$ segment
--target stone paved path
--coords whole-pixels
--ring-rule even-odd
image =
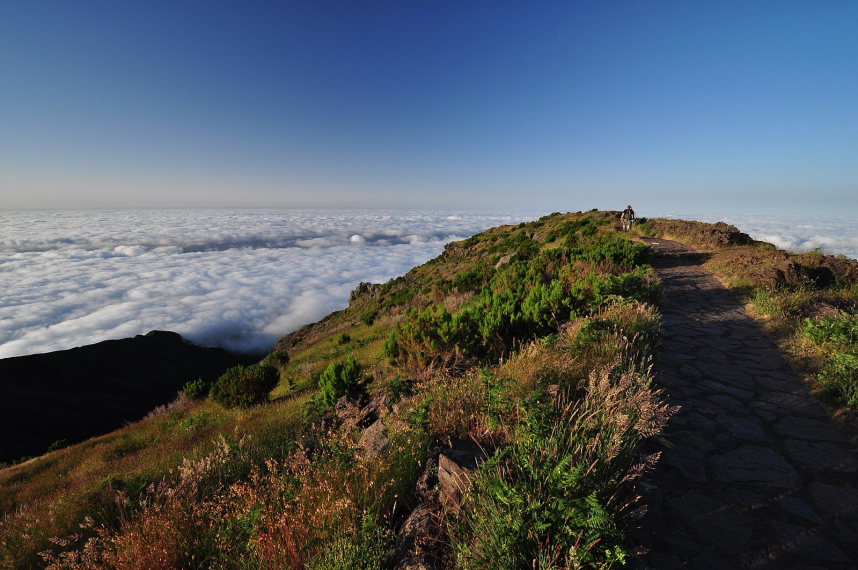
[[[652,548],[641,567],[659,569],[684,568],[728,570],[733,568],[858,569],[858,456],[847,438],[833,423],[755,321],[745,311],[741,302],[701,266],[702,258],[684,245],[666,240],[650,240],[659,254],[654,264],[663,283],[663,347],[656,363],[658,381],[672,404],[682,406],[665,433],[662,459],[643,485],[644,502],[649,505],[638,539]]]

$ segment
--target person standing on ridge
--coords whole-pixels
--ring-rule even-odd
[[[621,222],[623,231],[631,231],[633,222],[635,219],[635,213],[631,205],[628,205],[626,209],[622,212],[621,217]]]

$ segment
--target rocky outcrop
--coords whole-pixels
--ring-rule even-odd
[[[473,484],[473,478],[479,462],[485,459],[486,455],[484,451],[471,442],[460,440],[454,440],[452,448],[439,452],[438,464],[439,501],[446,511],[456,513],[460,511],[462,499],[471,488]]]
[[[397,535],[395,552],[391,566],[394,570],[435,570],[441,567],[441,562],[444,545],[445,534],[440,506],[436,502],[424,501],[416,507],[405,521]]]
[[[741,276],[758,286],[768,288],[787,286],[825,287],[839,281],[850,284],[858,282],[858,261],[839,257],[815,253],[805,254],[792,254],[769,247],[755,247],[719,251],[709,259],[708,264],[714,266],[728,266],[732,274]]]
[[[713,224],[695,221],[658,218],[650,221],[651,227],[661,234],[674,237],[697,247],[709,249],[718,249],[731,246],[742,245],[749,245],[753,243],[752,238],[734,226],[722,222],[718,222]]]
[[[440,568],[445,551],[446,540],[445,515],[459,513],[464,497],[471,488],[477,467],[487,456],[486,452],[471,441],[452,439],[448,448],[441,450],[429,459],[416,483],[415,494],[420,501],[402,524],[397,535],[395,553],[389,567],[396,570],[434,570]],[[335,404],[335,414],[344,428],[358,430],[358,453],[366,457],[381,457],[389,450],[388,425],[402,420],[398,404],[393,406],[390,394],[382,392],[369,396],[343,396]]]

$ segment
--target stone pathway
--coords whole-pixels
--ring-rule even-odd
[[[667,240],[649,240],[659,253],[654,264],[663,283],[663,347],[656,363],[657,377],[671,404],[682,406],[664,433],[661,462],[642,485],[643,498],[649,509],[636,539],[652,548],[639,567],[657,569],[683,568],[728,570],[734,568],[775,569],[858,569],[858,455],[846,436],[835,426],[754,319],[747,314],[740,300],[701,266],[703,259],[686,246]]]

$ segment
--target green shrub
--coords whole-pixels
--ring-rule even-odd
[[[828,344],[835,348],[851,352],[858,352],[858,314],[845,314],[834,316],[825,316],[815,320],[805,319],[804,334],[813,341],[820,344]]]
[[[383,342],[382,349],[383,347],[383,355],[388,358],[388,361],[392,364],[396,363],[401,354],[401,348],[399,342],[399,336],[394,329]]]
[[[337,338],[337,343],[341,345],[348,344],[352,339],[350,335],[346,332],[344,332]]]
[[[187,397],[197,400],[206,398],[209,394],[211,387],[211,383],[198,377],[197,379],[189,381],[183,386],[182,391]]]
[[[374,323],[378,315],[378,309],[372,309],[367,311],[362,315],[361,320],[365,325],[370,326]]]
[[[858,356],[844,353],[834,355],[818,374],[817,378],[824,397],[839,405],[843,405],[858,409]]]
[[[361,382],[363,371],[362,367],[351,354],[344,362],[332,362],[322,373],[319,379],[320,395],[322,403],[329,407],[334,405],[341,396],[358,393],[361,389]]]
[[[413,387],[411,382],[404,381],[397,375],[388,380],[385,386],[386,391],[390,394],[392,403],[397,403],[404,397],[413,395]]]
[[[454,287],[460,292],[473,291],[477,290],[485,284],[487,271],[487,265],[483,262],[479,262],[469,269],[457,273],[453,278],[452,282]]]
[[[216,381],[211,390],[211,396],[214,401],[228,408],[241,407],[245,408],[266,401],[268,394],[279,383],[279,372],[274,366],[268,365],[251,364],[247,366],[239,365],[229,369]]]
[[[265,363],[276,367],[279,369],[285,367],[289,363],[290,359],[288,352],[284,350],[277,349],[268,354],[265,359]]]

